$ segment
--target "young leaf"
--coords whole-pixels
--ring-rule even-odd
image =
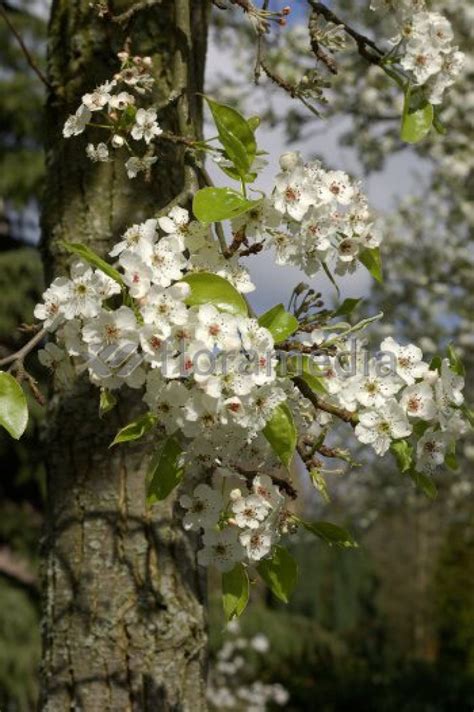
[[[447,353],[451,369],[455,373],[460,376],[465,377],[465,369],[464,365],[462,361],[456,352],[453,346],[450,344],[447,349]]]
[[[164,500],[181,481],[184,474],[184,469],[181,463],[181,458],[182,450],[179,444],[175,438],[169,437],[153,456],[147,475],[147,504],[153,504],[156,502]]]
[[[8,373],[4,372],[0,372],[0,425],[7,430],[11,437],[17,440],[22,436],[26,428],[28,421],[28,408],[25,393],[16,379]]]
[[[241,195],[243,194],[229,188],[205,187],[198,191],[195,195],[193,201],[193,212],[195,216],[201,223],[206,224],[232,219],[252,209],[258,205],[260,200],[251,201]]]
[[[293,376],[300,376],[314,392],[320,395],[327,395],[327,389],[324,382],[323,372],[316,362],[308,354],[297,354],[286,359],[286,370],[288,375]]]
[[[463,415],[467,420],[472,428],[474,428],[474,410],[470,409],[465,403],[461,407],[461,411]]]
[[[283,547],[277,545],[271,559],[265,559],[260,562],[257,567],[258,572],[267,585],[276,597],[285,603],[287,603],[296,586],[298,575],[298,567],[296,562],[292,555]]]
[[[382,265],[380,251],[378,247],[373,249],[364,249],[359,255],[359,259],[376,281],[382,284],[383,280]]]
[[[101,388],[100,394],[99,413],[100,417],[113,409],[117,403],[117,399],[115,395],[110,391],[105,388]]]
[[[412,465],[413,459],[413,446],[405,439],[392,442],[392,443],[390,448],[396,459],[400,472],[405,473],[409,471]]]
[[[89,264],[99,269],[122,286],[124,286],[122,277],[118,271],[101,258],[88,247],[80,243],[68,243],[63,241],[60,245],[69,252],[76,255]]]
[[[437,355],[432,358],[432,359],[429,366],[429,369],[433,371],[436,370],[440,371],[441,369],[442,361],[441,356]]]
[[[130,423],[121,429],[120,429],[110,447],[120,443],[134,441],[139,439],[142,437],[153,428],[157,421],[157,416],[150,412],[148,412]]]
[[[234,165],[239,175],[244,178],[248,172],[255,158],[257,148],[254,133],[246,119],[235,109],[226,105],[220,104],[206,97],[205,97],[211,111],[218,133],[220,141],[225,150],[228,157]]]
[[[286,311],[282,304],[278,304],[259,317],[258,321],[260,325],[270,331],[276,344],[284,340],[298,329],[299,323],[296,317]]]
[[[302,526],[316,536],[323,540],[326,544],[349,548],[355,548],[359,546],[349,532],[342,528],[332,523],[323,521],[307,522],[300,520]]]
[[[226,619],[228,621],[234,617],[238,617],[242,614],[246,607],[249,599],[249,580],[246,568],[240,562],[231,571],[222,573],[222,582],[223,606]]]
[[[444,462],[449,469],[455,472],[459,470],[459,465],[457,460],[456,449],[456,442],[454,439],[450,444],[446,453]]]
[[[437,496],[437,488],[432,478],[428,475],[424,473],[420,473],[412,469],[409,474],[412,480],[415,484],[417,488],[425,494],[429,498],[434,500]]]
[[[333,315],[334,317],[341,316],[347,316],[351,314],[363,300],[362,298],[357,299],[353,298],[346,298],[342,304],[337,308]]]
[[[275,408],[270,419],[263,430],[264,435],[283,464],[288,467],[295,451],[297,440],[297,433],[292,414],[286,403],[282,403]]]
[[[415,108],[410,107],[410,91],[405,94],[405,104],[402,115],[401,138],[404,142],[412,144],[417,143],[423,139],[429,132],[433,123],[434,113],[433,107],[430,103],[426,102]]]
[[[222,277],[206,272],[197,272],[186,275],[182,280],[188,284],[191,288],[191,292],[185,301],[188,305],[193,306],[207,304],[211,304],[221,311],[240,316],[248,316],[248,308],[244,298],[233,286],[232,284]]]

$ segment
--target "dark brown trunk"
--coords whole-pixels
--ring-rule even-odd
[[[52,712],[80,711],[205,710],[204,674],[206,637],[202,587],[196,565],[194,545],[173,517],[172,501],[147,509],[145,502],[145,475],[152,442],[108,448],[117,429],[134,418],[136,399],[124,396],[116,409],[102,419],[98,418],[98,390],[81,380],[70,391],[56,392],[52,400],[47,437],[48,459],[48,512],[44,548],[44,650],[40,709]],[[97,14],[98,3],[87,0],[54,0],[49,35],[49,76],[53,87],[47,109],[48,144],[47,149],[48,174],[43,213],[44,247],[49,277],[62,273],[67,259],[59,241],[83,242],[105,256],[127,226],[153,216],[182,190],[186,176],[192,180],[191,169],[185,169],[182,149],[162,143],[151,183],[126,178],[123,155],[111,164],[91,164],[83,154],[87,140],[102,141],[101,135],[64,140],[61,134],[64,118],[78,107],[82,95],[118,71],[116,54],[130,36],[133,54],[152,55],[157,78],[156,99],[161,108],[159,120],[165,130],[192,135],[200,134],[201,108],[195,92],[202,91],[208,8],[206,0],[164,0],[134,14],[125,26]],[[132,2],[108,2],[116,15],[132,6]]]

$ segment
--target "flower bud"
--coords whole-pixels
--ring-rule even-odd
[[[117,134],[112,137],[111,143],[114,148],[119,148],[123,146],[125,141],[123,137]]]
[[[300,160],[299,153],[297,152],[287,152],[282,154],[279,161],[282,169],[286,171],[290,171],[295,169],[298,164]]]

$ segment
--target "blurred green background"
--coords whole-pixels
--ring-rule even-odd
[[[461,448],[459,471],[438,476],[438,498],[432,503],[403,480],[389,462],[367,462],[347,476],[328,477],[329,502],[307,485],[306,514],[347,525],[358,538],[360,549],[333,550],[299,534],[291,545],[304,573],[290,606],[282,607],[261,590],[241,623],[241,636],[249,640],[262,632],[268,637],[269,649],[259,655],[252,654],[232,672],[232,686],[259,682],[282,685],[289,693],[284,709],[329,712],[468,712],[474,708],[474,529],[471,475],[474,446],[468,443]],[[368,305],[385,311],[401,339],[424,334],[428,352],[454,340],[460,348],[469,374],[474,360],[473,317],[474,310],[473,211],[466,207],[472,194],[474,172],[465,151],[472,134],[469,81],[458,88],[447,109],[448,136],[405,155],[405,171],[414,175],[423,168],[428,177],[426,192],[395,206],[387,220],[388,237],[384,250],[386,263],[391,265],[384,287],[367,296]],[[43,172],[41,144],[42,88],[0,17],[0,356],[14,349],[26,338],[17,327],[32,320],[32,311],[42,289],[42,272],[38,241],[38,213]],[[0,708],[1,712],[34,710],[40,647],[38,560],[44,499],[41,428],[44,410],[34,402],[27,436],[19,444],[0,433]],[[396,139],[397,126],[384,121],[382,134],[375,120],[370,131],[356,110],[359,92],[348,95],[342,80],[334,85],[334,104],[349,117],[339,141],[351,149],[361,173],[383,169],[387,156],[401,151]],[[45,22],[27,2],[8,13],[39,62],[44,63]],[[297,144],[306,126],[293,107],[281,106],[269,117],[275,125],[282,120],[287,138]],[[224,629],[219,600],[211,598],[211,641],[214,661],[229,635]],[[466,40],[472,3],[458,12],[451,1],[437,4],[450,12],[462,41]],[[47,375],[34,365],[34,355],[30,366],[47,392]],[[246,50],[246,35],[242,31],[236,53]],[[361,87],[372,78],[360,72]],[[347,12],[351,3],[332,3]],[[382,177],[390,183],[390,165]],[[233,710],[250,710],[249,703]]]

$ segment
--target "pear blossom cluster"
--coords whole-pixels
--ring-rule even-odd
[[[77,374],[86,370],[92,383],[111,392],[125,385],[131,388],[145,388],[144,400],[152,412],[160,416],[160,421],[168,434],[181,430],[185,437],[193,438],[198,435],[211,438],[214,428],[227,426],[256,433],[264,427],[273,410],[287,396],[277,382],[273,337],[255,319],[222,312],[211,304],[187,306],[190,286],[181,279],[195,268],[194,262],[185,257],[194,246],[194,260],[199,254],[199,246],[208,230],[196,222],[189,222],[187,212],[175,207],[168,216],[131,227],[111,252],[127,291],[126,301],[113,309],[109,300],[123,292],[118,281],[80,260],[73,263],[69,277],[56,278],[43,295],[43,302],[36,307],[35,314],[49,331],[56,332],[56,348],[48,347],[40,358],[53,369],[61,380],[68,380],[72,366]],[[200,262],[200,267],[211,267],[210,250],[206,249],[207,259]],[[241,284],[238,274],[235,283]]]
[[[263,657],[270,649],[270,642],[264,634],[258,633],[249,638],[241,633],[238,621],[234,619],[227,624],[225,631],[225,639],[216,656],[216,660],[212,662],[207,687],[207,698],[211,710],[216,711],[227,710],[231,712],[239,712],[243,709],[253,712],[264,712],[276,705],[282,707],[286,705],[289,700],[289,693],[280,683],[266,684],[259,680],[252,680],[251,675],[255,666],[251,664],[255,657]]]
[[[225,468],[216,468],[213,485],[200,483],[191,494],[183,494],[180,499],[181,506],[186,512],[183,521],[184,529],[202,532],[203,547],[198,553],[198,562],[205,567],[211,565],[222,572],[231,571],[239,561],[251,565],[270,555],[273,547],[279,540],[282,534],[289,532],[289,514],[287,508],[287,498],[269,475],[263,474],[252,477],[237,473]]]
[[[305,163],[298,152],[288,152],[280,157],[281,172],[276,176],[274,189],[270,198],[263,199],[259,207],[235,219],[232,224],[234,235],[244,235],[245,239],[254,238],[262,242],[266,249],[274,249],[278,265],[293,265],[303,270],[308,276],[312,276],[324,265],[331,265],[339,276],[355,271],[358,258],[363,250],[376,248],[380,245],[382,237],[359,184],[342,171],[325,170],[319,161]]]
[[[438,368],[432,368],[423,358],[423,351],[415,344],[401,345],[389,336],[381,342],[378,357],[367,359],[361,354],[354,373],[347,375],[335,368],[335,356],[332,360],[332,366],[325,371],[325,383],[328,391],[337,404],[357,414],[358,420],[354,433],[360,442],[371,446],[377,455],[382,456],[389,450],[393,442],[414,436],[416,440],[416,470],[431,475],[438,467],[442,466],[451,445],[468,430],[468,424],[462,413],[464,378],[455,372],[447,358],[443,359]]]
[[[81,104],[75,113],[67,118],[63,128],[63,137],[68,138],[80,135],[89,127],[110,133],[107,140],[87,144],[86,155],[92,162],[108,162],[112,160],[112,150],[125,148],[131,154],[124,164],[129,178],[134,178],[142,171],[148,177],[152,166],[157,160],[152,144],[163,132],[157,121],[157,111],[152,107],[139,107],[139,100],[151,92],[155,80],[151,74],[152,62],[150,57],[131,56],[128,51],[122,51],[118,55],[122,67],[113,79],[102,84],[83,96]],[[144,145],[144,151],[139,148],[139,144]]]
[[[465,56],[453,43],[454,33],[450,22],[445,16],[437,12],[428,11],[426,3],[422,0],[372,0],[371,10],[389,9],[397,24],[397,33],[392,41],[401,65],[410,74],[416,86],[422,87],[427,100],[434,105],[442,104],[444,91],[455,82],[463,67]]]

